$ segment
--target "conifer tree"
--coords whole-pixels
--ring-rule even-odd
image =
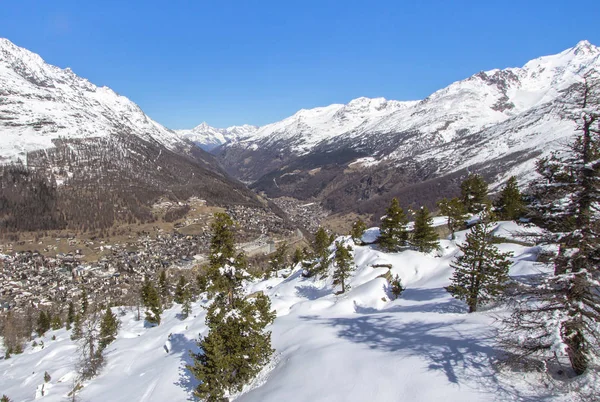
[[[294,265],[294,266],[301,262],[304,258],[304,254],[302,250],[300,248],[296,248],[292,258],[292,262]]]
[[[206,316],[206,323],[209,329],[209,334],[198,342],[202,352],[194,355],[194,365],[188,367],[200,383],[195,392],[196,396],[207,401],[220,401],[226,394],[238,391],[260,371],[273,352],[270,342],[270,333],[263,331],[265,327],[274,320],[275,314],[271,311],[269,298],[261,294],[253,298],[245,298],[242,292],[242,281],[249,276],[243,268],[242,258],[233,258],[235,251],[233,242],[232,221],[227,215],[223,214],[212,225],[211,253],[208,271],[208,292],[212,300]]]
[[[86,314],[88,309],[88,297],[87,292],[85,288],[82,288],[81,303],[81,309],[80,313],[82,317],[85,317]]]
[[[411,242],[413,246],[417,248],[419,251],[427,253],[431,251],[439,248],[439,238],[433,226],[433,219],[425,205],[417,211],[415,219]]]
[[[401,280],[397,273],[393,278],[390,284],[390,291],[395,298],[396,299],[400,296],[405,289],[403,288]]]
[[[53,330],[57,330],[61,328],[62,326],[62,322],[60,316],[60,314],[56,314],[52,316],[51,325],[51,327]]]
[[[51,381],[51,377],[49,373],[46,370],[44,373],[44,382],[48,383],[49,382]]]
[[[192,313],[192,308],[191,303],[192,299],[192,295],[191,291],[187,288],[185,289],[184,289],[182,305],[182,315],[185,319],[186,318]]]
[[[71,335],[71,340],[77,340],[81,338],[82,336],[82,319],[81,314],[76,314],[74,319],[73,328]]]
[[[315,237],[312,245],[314,251],[314,255],[317,259],[316,264],[313,265],[310,274],[311,276],[317,274],[325,274],[329,265],[330,261],[329,257],[330,255],[329,248],[332,242],[331,237],[327,233],[324,228],[320,227],[315,234]]]
[[[183,304],[184,300],[185,292],[187,284],[187,281],[184,276],[180,276],[177,285],[175,292],[174,299],[175,302],[179,304]]]
[[[269,269],[267,270],[265,275],[266,279],[270,278],[271,272],[275,272],[281,269],[285,268],[287,261],[287,251],[288,247],[287,242],[283,241],[277,248],[275,252],[272,256],[269,262]]]
[[[158,279],[158,288],[162,302],[163,305],[168,303],[170,298],[169,285],[166,270],[161,270]]]
[[[350,234],[355,244],[361,245],[362,244],[362,240],[361,240],[364,233],[367,228],[366,224],[359,218],[353,224]]]
[[[503,342],[509,350],[519,356],[534,356],[544,359],[568,358],[574,373],[578,375],[585,373],[593,362],[600,358],[600,246],[600,217],[598,213],[600,198],[600,75],[592,72],[583,77],[581,82],[571,87],[564,95],[565,111],[577,124],[578,135],[566,152],[557,152],[538,161],[538,179],[533,182],[533,202],[530,209],[536,214],[536,221],[547,229],[547,241],[560,245],[558,254],[554,259],[554,272],[536,285],[530,287],[521,297],[511,317],[504,322],[506,326],[503,335]]]
[[[39,314],[38,318],[36,331],[38,335],[40,337],[44,335],[50,328],[51,327],[50,318],[46,312],[42,310]]]
[[[408,220],[403,210],[400,206],[398,199],[394,198],[386,211],[386,215],[382,218],[382,222],[380,226],[380,231],[379,242],[382,249],[389,252],[396,251],[406,244],[409,236],[407,228]]]
[[[100,325],[99,340],[98,342],[100,350],[104,350],[107,346],[115,340],[117,335],[120,324],[120,322],[117,317],[108,306],[105,312],[101,319]]]
[[[459,246],[461,253],[451,265],[454,270],[450,285],[447,289],[454,297],[467,303],[469,309],[469,313],[476,312],[478,307],[482,304],[493,300],[503,293],[508,278],[508,270],[511,264],[509,258],[512,253],[501,253],[493,244],[492,224],[485,217],[490,215],[484,211],[483,221],[472,228],[471,232],[467,234],[465,243]]]
[[[347,279],[349,279],[354,268],[354,264],[351,245],[344,246],[341,242],[336,242],[336,249],[334,258],[335,266],[333,276],[333,281],[334,285],[341,285],[341,289],[340,293],[344,293],[349,287],[347,284]]]
[[[0,399],[0,402],[12,402],[12,401],[7,395],[3,395]]]
[[[66,324],[66,329],[69,330],[71,329],[71,325],[74,323],[75,319],[75,310],[73,302],[69,302],[67,317]]]
[[[498,212],[499,218],[503,220],[515,220],[522,216],[525,212],[525,203],[522,195],[519,189],[517,180],[515,176],[511,176],[502,190],[496,204]]]
[[[145,316],[146,314],[146,321],[151,324],[160,325],[161,319],[162,309],[162,305],[159,293],[157,289],[153,286],[151,282],[146,281],[142,289],[142,297],[144,305],[146,308]]]
[[[470,174],[461,184],[461,199],[468,213],[477,213],[483,210],[488,202],[488,185],[481,175],[477,174]]]
[[[465,221],[467,218],[467,212],[465,206],[459,198],[455,197],[451,199],[445,198],[439,201],[437,205],[440,209],[441,214],[447,216],[447,226],[451,233],[451,239],[454,240],[455,238],[455,232],[462,229],[465,225]]]

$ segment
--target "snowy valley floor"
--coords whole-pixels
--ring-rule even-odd
[[[468,315],[465,304],[451,298],[445,290],[451,274],[450,262],[457,251],[455,243],[444,239],[440,253],[427,255],[413,251],[385,255],[371,246],[355,247],[356,272],[350,282],[351,290],[344,295],[334,296],[330,279],[303,278],[298,268],[285,279],[279,278],[248,284],[248,292],[262,290],[270,296],[279,317],[271,327],[273,345],[277,351],[272,363],[236,400],[245,402],[272,401],[523,401],[564,401],[566,396],[553,395],[551,390],[541,386],[537,374],[501,373],[494,369],[498,352],[494,339],[494,316],[503,312],[495,309]],[[121,316],[122,326],[117,340],[107,348],[107,363],[100,376],[86,383],[80,395],[82,401],[188,401],[197,382],[184,367],[191,362],[188,350],[198,350],[194,340],[206,332],[202,301],[194,304],[194,315],[182,321],[178,316],[179,306],[166,311],[159,327],[145,329],[143,321],[135,321],[133,311]],[[24,353],[0,362],[0,396],[3,392],[15,401],[64,401],[72,385],[76,347],[64,329],[48,332],[44,338],[45,348],[28,346]],[[510,275],[520,276],[538,274],[543,267],[535,262],[536,249],[509,243],[498,245],[504,251],[514,251],[514,263]],[[406,289],[398,300],[390,301],[386,280],[380,277],[388,268],[372,268],[383,264],[392,264],[392,273],[400,276]],[[501,229],[504,238],[516,225],[507,222]],[[45,370],[53,379],[43,387]],[[464,232],[459,234],[457,241],[464,239]],[[54,334],[58,340],[49,340]]]

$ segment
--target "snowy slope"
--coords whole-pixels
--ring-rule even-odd
[[[182,139],[173,132],[149,118],[135,103],[106,87],[97,87],[85,79],[79,77],[68,68],[62,69],[45,63],[40,56],[17,46],[6,39],[0,38],[0,162],[4,159],[13,160],[19,157],[23,160],[27,151],[51,147],[53,139],[60,137],[71,138],[83,138],[104,136],[116,133],[132,134],[152,142],[156,141],[170,149],[174,150],[183,145]]]
[[[174,130],[178,135],[195,143],[205,150],[209,151],[227,142],[252,135],[258,128],[257,126],[248,125],[234,126],[222,129],[209,126],[206,122],[204,122],[192,129]]]
[[[371,247],[355,247],[355,261],[358,266],[350,283],[352,289],[344,295],[336,296],[330,279],[319,280],[302,278],[298,268],[288,276],[247,284],[247,292],[263,290],[271,299],[278,316],[271,328],[273,344],[277,351],[272,363],[246,391],[235,400],[241,401],[435,401],[439,400],[467,402],[519,400],[538,401],[565,401],[565,396],[536,385],[535,378],[525,378],[522,373],[501,374],[494,371],[491,364],[497,353],[493,340],[493,310],[467,314],[465,305],[451,298],[442,287],[448,285],[451,272],[449,263],[457,251],[455,242],[443,240],[441,255],[427,255],[412,251],[394,254],[382,253]],[[183,367],[190,362],[187,350],[197,350],[194,339],[205,333],[204,314],[201,301],[193,306],[195,316],[184,320],[177,318],[178,307],[166,311],[161,326],[147,329],[128,312],[121,318],[123,325],[116,341],[108,347],[107,365],[100,376],[85,384],[80,396],[87,401],[187,401],[196,382]],[[71,385],[74,346],[64,330],[49,332],[44,339],[45,349],[28,347],[23,354],[0,362],[0,390],[16,401],[33,401],[43,381],[44,370],[53,376],[41,401],[62,401]],[[510,272],[516,275],[538,274],[542,268],[534,262],[536,249],[512,244],[501,244],[502,251],[513,251],[515,264]],[[388,270],[371,266],[391,263],[393,274],[398,274],[407,288],[399,300],[391,301],[386,291],[387,281],[380,276]],[[515,229],[514,224],[503,224],[497,231],[504,236]],[[458,232],[458,241],[464,241],[465,232]],[[57,341],[49,340],[56,333]]]

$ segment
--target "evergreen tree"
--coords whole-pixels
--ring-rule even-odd
[[[359,218],[353,224],[350,234],[355,244],[361,245],[362,244],[362,240],[361,240],[364,233],[367,228],[366,224]]]
[[[525,203],[522,195],[519,189],[516,177],[515,176],[511,176],[502,190],[498,199],[496,205],[500,219],[505,220],[515,220],[522,216],[525,212]]]
[[[151,282],[146,281],[143,287],[143,302],[146,309],[145,316],[146,314],[146,321],[151,324],[160,325],[161,319],[162,309],[162,305],[159,293],[157,289],[153,286]]]
[[[71,340],[77,340],[81,338],[82,336],[82,318],[80,314],[76,314],[74,319],[73,328],[71,335]]]
[[[202,274],[198,274],[196,277],[196,286],[199,294],[206,292],[208,284],[207,283],[207,279],[206,275]]]
[[[37,322],[37,326],[36,331],[39,337],[43,336],[51,327],[50,319],[49,315],[44,311],[42,310],[39,314]]]
[[[192,299],[192,295],[190,290],[186,288],[184,291],[183,295],[182,308],[182,315],[185,319],[186,318],[192,313],[192,308],[191,303]]]
[[[302,250],[300,248],[296,248],[296,249],[292,258],[292,262],[294,265],[294,266],[301,262],[304,258],[304,254]]]
[[[330,255],[329,248],[332,242],[331,237],[327,233],[324,228],[320,227],[315,234],[315,236],[312,245],[314,251],[314,255],[317,260],[315,264],[313,264],[311,269],[309,272],[310,276],[317,274],[325,274],[329,265],[330,261],[329,259]]]
[[[343,293],[350,287],[346,283],[354,269],[354,263],[351,245],[345,246],[340,242],[336,242],[336,248],[334,260],[335,266],[333,276],[333,281],[334,285],[341,285],[341,293]]]
[[[477,174],[470,174],[461,184],[461,195],[462,201],[468,213],[477,213],[483,210],[488,202],[488,185],[481,175]]]
[[[455,298],[464,301],[468,304],[470,313],[477,311],[478,306],[492,300],[501,295],[509,278],[508,271],[511,264],[509,258],[511,253],[501,253],[493,244],[492,224],[484,220],[483,222],[473,227],[466,237],[466,242],[458,247],[462,254],[455,259],[451,266],[454,270],[450,285],[447,289]]]
[[[163,304],[167,304],[170,298],[169,285],[166,270],[161,270],[159,275],[158,282],[158,287],[161,299]]]
[[[272,256],[269,262],[269,269],[267,270],[265,276],[267,280],[270,276],[271,272],[275,272],[281,269],[285,268],[287,261],[287,251],[288,247],[287,242],[283,241],[277,248],[275,252]]]
[[[88,309],[88,297],[87,292],[85,288],[82,288],[81,303],[81,316],[84,317],[85,317],[86,314]]]
[[[386,211],[386,215],[382,218],[382,222],[380,226],[380,230],[379,243],[383,250],[391,252],[393,251],[397,251],[406,244],[409,236],[407,228],[408,220],[403,210],[400,206],[398,199],[394,198]]]
[[[176,287],[174,301],[179,304],[183,304],[184,300],[185,292],[187,285],[187,281],[184,276],[180,276]]]
[[[536,214],[536,221],[547,229],[547,241],[559,244],[559,251],[554,260],[554,274],[546,277],[537,285],[529,287],[517,302],[517,306],[510,318],[506,320],[503,343],[517,356],[537,356],[544,359],[567,357],[573,370],[577,376],[587,371],[591,363],[600,357],[600,236],[598,231],[600,220],[598,212],[600,199],[600,76],[595,73],[586,75],[581,83],[574,85],[564,95],[565,111],[576,122],[579,134],[566,152],[558,152],[537,162],[539,178],[533,182],[533,201],[530,209]]]
[[[104,350],[107,346],[115,340],[117,335],[120,324],[120,322],[115,314],[111,311],[110,307],[107,307],[105,312],[101,319],[100,325],[99,340],[98,342],[100,350]]]
[[[390,284],[390,291],[396,300],[400,296],[405,289],[402,285],[401,280],[398,275],[397,273],[392,280]]]
[[[53,330],[57,330],[61,328],[62,326],[62,322],[60,316],[60,314],[55,314],[57,315],[53,315],[51,321],[51,327]]]
[[[462,229],[465,225],[465,221],[467,218],[467,212],[465,206],[459,198],[455,197],[451,199],[445,198],[439,201],[437,205],[440,209],[441,214],[447,216],[447,224],[448,228],[451,232],[451,237],[453,241],[455,238],[455,232]]]
[[[0,399],[0,402],[12,402],[12,401],[7,395],[3,395]]]
[[[69,330],[71,329],[71,325],[74,323],[75,319],[75,310],[73,302],[69,302],[67,317],[66,324],[66,329]]]
[[[411,242],[413,246],[417,248],[419,251],[427,253],[431,251],[439,248],[439,238],[433,226],[433,219],[428,210],[424,205],[422,208],[418,210],[415,219]]]
[[[48,383],[49,382],[51,381],[51,377],[49,373],[46,371],[45,370],[44,377],[44,382]]]
[[[243,268],[242,259],[231,257],[236,253],[233,244],[232,223],[230,218],[223,214],[219,223],[213,223],[214,234],[211,240],[211,253],[208,271],[208,292],[212,299],[206,317],[206,323],[209,329],[209,334],[198,342],[202,352],[194,356],[195,364],[188,367],[200,383],[195,392],[196,396],[207,401],[220,401],[228,393],[238,391],[258,373],[273,353],[270,342],[270,333],[263,331],[265,327],[274,320],[275,314],[271,311],[269,298],[261,294],[253,298],[245,298],[242,292],[242,281],[249,276]]]

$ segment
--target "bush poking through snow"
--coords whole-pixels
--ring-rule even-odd
[[[390,288],[389,289],[391,293],[394,297],[394,299],[398,299],[401,295],[402,293],[405,289],[402,285],[400,277],[396,274],[390,284]]]

